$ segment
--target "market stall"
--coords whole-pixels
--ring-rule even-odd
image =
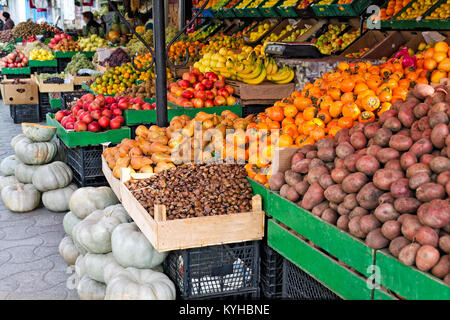
[[[143,26],[148,22],[130,18],[136,3],[112,10],[112,30],[84,28],[76,36],[45,23],[21,22],[11,31],[1,31],[1,94],[15,124],[21,124],[23,133],[10,141],[15,154],[0,163],[2,203],[12,212],[31,212],[43,204],[49,211],[66,212],[63,225],[66,235],[59,245],[60,256],[76,271],[78,297],[88,300],[119,299],[283,299],[353,300],[450,299],[450,81],[450,8],[446,0],[376,1],[310,1],[213,0],[193,2],[193,19],[181,30],[163,23],[164,4],[154,3],[154,31]]]

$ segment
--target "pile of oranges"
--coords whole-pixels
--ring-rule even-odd
[[[432,83],[439,83],[442,78],[448,78],[450,71],[450,48],[446,42],[437,42],[433,47],[426,50],[422,52],[416,54],[417,64],[416,73],[420,73],[417,75],[423,77],[428,77]]]
[[[184,62],[186,58],[186,49],[188,49],[190,58],[189,57],[189,61],[197,61],[199,57],[200,50],[206,45],[198,41],[191,42],[185,41],[178,41],[171,46],[169,50],[168,55],[169,59],[175,62]]]
[[[394,16],[407,5],[408,5],[411,0],[390,0],[388,3],[386,8],[382,8],[380,11],[380,20],[386,20],[390,19]]]

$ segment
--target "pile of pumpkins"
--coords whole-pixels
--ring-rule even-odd
[[[69,266],[74,266],[77,292],[81,300],[174,300],[176,296],[175,285],[162,271],[161,265],[167,254],[157,252],[129,216],[112,191],[110,187],[86,187],[76,190],[72,195],[69,202],[70,211],[64,216],[63,226],[67,235],[62,240],[59,246],[59,253]]]
[[[71,168],[59,159],[63,158],[57,144],[53,139],[57,128],[33,123],[22,123],[22,133],[14,137],[10,143],[16,155],[8,156],[0,162],[0,170],[3,175],[0,179],[1,198],[6,207],[13,212],[28,212],[34,210],[40,205],[41,199],[44,206],[51,211],[58,212],[67,211],[70,197],[77,188],[72,182],[73,174]]]

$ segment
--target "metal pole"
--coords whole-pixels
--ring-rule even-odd
[[[156,95],[157,126],[164,127],[168,125],[167,106],[167,81],[166,64],[165,41],[165,33],[164,0],[153,0],[153,12],[154,34],[155,61]]]
[[[185,10],[186,10],[185,4],[185,0],[179,0],[178,13],[178,29],[181,30],[183,29],[186,24],[186,14]]]

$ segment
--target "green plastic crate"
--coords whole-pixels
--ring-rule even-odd
[[[267,188],[254,180],[248,177],[247,178],[247,179],[250,183],[252,187],[253,193],[256,194],[260,195],[262,199],[263,209],[263,210],[267,210],[270,206],[270,193],[271,191]]]
[[[402,297],[409,300],[450,300],[450,286],[445,284],[443,281],[435,277],[431,274],[427,272],[423,272],[414,267],[405,265],[396,258],[388,253],[386,249],[381,251],[377,251],[376,258],[376,265],[381,275],[381,285]]]
[[[51,99],[50,97],[50,106],[52,109],[56,109],[60,110],[62,108],[61,99]]]
[[[58,58],[71,58],[77,54],[77,53],[81,53],[85,55],[87,58],[91,58],[94,56],[95,52],[79,51],[55,51],[55,57]]]
[[[277,223],[273,220],[269,220],[267,230],[268,243],[273,249],[331,290],[340,297],[351,300],[371,300],[373,291],[367,284],[367,279],[361,276],[340,264],[322,252],[312,247],[307,243],[296,235],[291,231]]]
[[[367,268],[374,263],[375,257],[375,251],[367,246],[364,242],[313,215],[312,213],[299,207],[295,203],[283,198],[277,193],[271,192],[269,196],[270,200],[270,205],[266,211],[267,214],[282,223],[311,241],[324,250],[355,269],[362,274],[369,276],[372,273]]]
[[[332,4],[333,10],[334,8],[334,13],[338,16],[355,17],[360,16],[361,13],[370,5],[372,1],[368,0],[354,0],[354,1],[348,4]]]
[[[432,13],[443,4],[447,3],[447,0],[440,0],[423,15],[424,18],[418,22],[419,26],[423,28],[440,30],[449,30],[450,28],[450,19],[440,20],[442,19],[426,19],[426,17],[431,15],[431,13]]]
[[[53,60],[42,61],[36,60],[29,60],[29,66],[32,67],[57,67],[57,59],[53,59]]]
[[[321,0],[316,0],[311,6],[311,8],[316,16],[323,17],[336,16],[335,9],[333,5],[332,4],[337,1],[335,0],[330,4],[326,5],[320,5],[316,4]]]
[[[275,3],[272,7],[264,8],[265,3],[269,1],[270,0],[265,0],[258,6],[258,10],[259,10],[261,16],[266,17],[277,17],[279,16],[279,12],[277,10],[277,6],[283,2],[285,0],[281,0]]]
[[[82,132],[68,131],[62,127],[60,123],[54,119],[54,114],[47,113],[46,117],[46,121],[47,125],[57,127],[56,135],[69,147],[82,146],[94,145],[98,145],[104,143],[109,142],[117,144],[121,142],[124,138],[131,138],[131,131],[129,127],[121,127],[120,129],[108,130],[109,131],[95,133],[87,131]]]
[[[392,29],[415,29],[419,27],[421,23],[414,19],[412,20],[400,20],[396,19],[399,18],[403,12],[404,12],[414,4],[418,0],[414,0],[410,2],[397,13],[390,21],[390,25]],[[425,13],[424,12],[424,16],[431,10],[439,3],[439,1],[434,5]]]
[[[297,1],[294,5],[290,6],[282,6],[284,0],[283,0],[279,2],[280,3],[276,6],[276,10],[281,17],[297,17],[299,16],[297,11],[296,8],[300,2],[300,0]]]
[[[22,74],[26,75],[31,74],[31,68],[29,67],[24,67],[20,68],[2,68],[1,71],[3,75],[15,75]]]

